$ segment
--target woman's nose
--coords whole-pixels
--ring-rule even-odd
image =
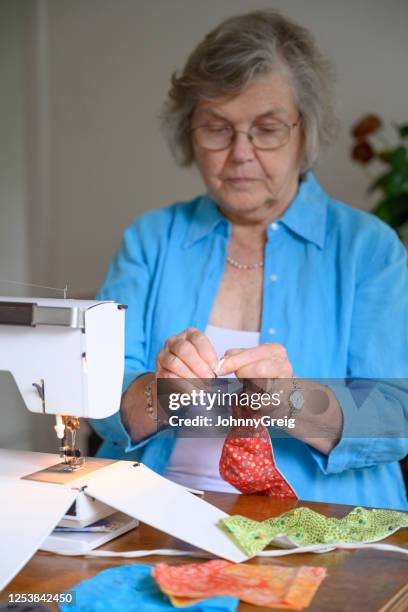
[[[240,131],[235,133],[233,141],[231,145],[231,150],[230,154],[232,159],[236,162],[244,162],[252,160],[254,157],[254,148],[252,144],[248,133]]]

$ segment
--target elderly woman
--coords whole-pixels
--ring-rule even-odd
[[[141,461],[179,484],[208,490],[238,492],[219,475],[223,438],[180,438],[160,426],[155,389],[155,378],[214,378],[219,357],[225,356],[219,374],[248,379],[292,379],[293,391],[277,410],[280,416],[297,413],[297,433],[273,438],[273,460],[290,496],[297,495],[300,499],[408,509],[398,461],[408,452],[402,430],[392,430],[390,423],[404,423],[404,392],[398,385],[376,383],[362,390],[355,378],[402,378],[407,376],[408,290],[405,250],[393,231],[373,216],[331,199],[322,189],[311,172],[322,146],[332,139],[335,124],[330,100],[330,67],[307,30],[269,9],[229,18],[208,34],[192,53],[180,75],[174,75],[163,119],[172,149],[181,165],[197,164],[208,193],[195,199],[143,214],[125,232],[123,243],[111,264],[98,298],[128,303],[126,330],[126,363],[122,405],[117,415],[93,424],[104,439],[99,455]],[[380,436],[372,421],[385,424],[389,435]],[[338,379],[337,383],[320,386],[310,380]],[[353,414],[359,417],[360,428],[353,430]],[[319,399],[314,393],[325,390]]]

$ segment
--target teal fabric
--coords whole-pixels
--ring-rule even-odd
[[[399,509],[408,509],[398,460],[408,453],[407,433],[408,325],[408,276],[405,249],[393,231],[374,216],[334,200],[324,192],[311,173],[301,183],[296,197],[281,218],[268,227],[265,255],[261,342],[276,342],[284,345],[297,376],[315,379],[337,379],[333,387],[344,414],[344,430],[341,440],[327,457],[303,442],[287,436],[272,440],[277,467],[289,481],[301,499],[308,500]],[[128,304],[126,323],[126,367],[123,390],[140,374],[155,370],[155,359],[168,337],[192,326],[204,331],[222,278],[231,228],[228,222],[207,194],[191,201],[148,212],[137,218],[125,232],[122,244],[111,263],[98,297]],[[100,456],[142,461],[160,474],[165,472],[175,441],[170,431],[160,432],[135,444],[129,437],[117,414],[107,419],[93,421],[94,428],[104,439]],[[386,378],[394,380],[395,384],[377,384],[363,398],[353,382],[355,378]],[[357,417],[363,425],[358,436],[352,430]],[[278,275],[278,281],[271,282],[271,275]]]
[[[65,604],[60,606],[60,612],[174,612],[174,608],[169,599],[160,589],[151,575],[152,567],[147,565],[136,565],[125,565],[102,571],[92,578],[79,583],[68,592],[75,594],[75,604]],[[239,602],[238,598],[224,597],[215,597],[184,608],[190,612],[235,612]]]

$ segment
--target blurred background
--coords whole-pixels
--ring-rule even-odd
[[[276,0],[272,2],[237,0],[0,0],[0,295],[29,295],[35,292],[3,281],[27,282],[61,288],[68,284],[69,297],[92,298],[102,281],[109,260],[119,244],[123,230],[140,212],[192,197],[204,190],[196,170],[180,170],[175,164],[160,131],[158,116],[168,88],[171,73],[183,65],[188,54],[201,38],[225,16],[265,7],[274,7],[309,28],[334,63],[337,75],[336,99],[340,130],[336,145],[324,154],[316,172],[325,189],[332,195],[357,207],[370,210],[376,202],[366,191],[374,176],[351,160],[351,126],[365,113],[379,114],[390,127],[388,136],[393,139],[391,122],[407,123],[408,3],[404,0],[346,0],[341,3],[330,0]],[[11,376],[0,372],[0,447],[53,451],[56,445],[51,422],[43,417],[29,414],[23,405]]]

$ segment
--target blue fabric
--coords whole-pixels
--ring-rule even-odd
[[[273,440],[276,464],[303,500],[404,509],[408,506],[398,461],[408,453],[406,426],[407,421],[408,337],[408,280],[406,251],[393,230],[372,215],[338,202],[326,195],[311,173],[301,183],[296,196],[282,217],[268,227],[265,256],[261,342],[277,342],[284,345],[297,376],[315,379],[338,379],[336,394],[344,414],[344,430],[341,440],[327,457],[308,445],[290,437]],[[125,232],[122,245],[110,264],[99,298],[116,300],[128,304],[126,324],[126,368],[124,390],[138,375],[155,369],[155,359],[167,338],[191,326],[205,330],[224,270],[231,226],[207,194],[193,200],[142,214]],[[165,472],[175,440],[168,432],[160,432],[135,444],[129,437],[118,414],[92,424],[105,441],[99,454],[107,457],[140,460],[159,473]],[[352,428],[349,424],[356,415],[379,424],[377,431],[390,419],[402,426],[387,437],[346,435]],[[361,394],[350,383],[350,378],[400,378],[402,383],[394,388],[379,385],[356,403]],[[270,275],[278,275],[278,280],[272,283]]]
[[[102,571],[92,578],[79,583],[68,592],[75,593],[76,600],[74,604],[64,604],[59,607],[62,612],[171,612],[175,610],[169,599],[159,588],[151,574],[152,566],[135,564],[121,566]],[[230,597],[214,597],[184,608],[192,612],[235,612],[239,599]]]

